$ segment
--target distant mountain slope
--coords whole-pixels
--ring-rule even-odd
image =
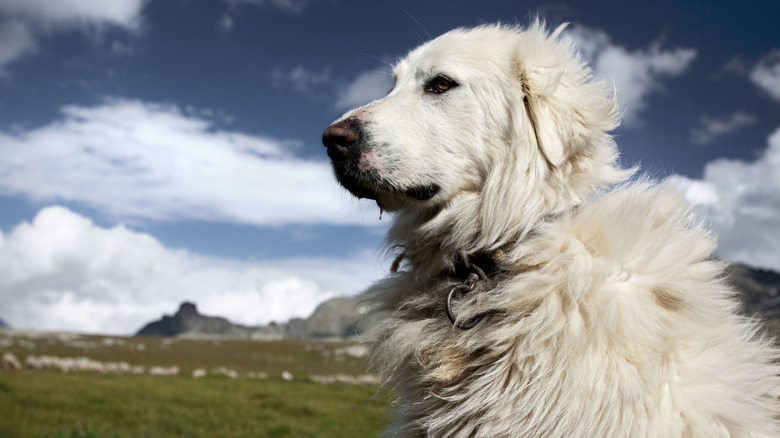
[[[168,337],[184,335],[198,335],[221,336],[235,338],[248,338],[251,334],[251,328],[231,323],[226,318],[205,316],[199,313],[195,304],[188,302],[183,302],[173,316],[165,315],[160,319],[148,323],[137,332],[135,336],[147,336]]]
[[[328,300],[319,305],[310,317],[304,319],[296,318],[284,323],[274,323],[264,326],[250,327],[232,323],[225,318],[200,315],[194,303],[183,302],[174,316],[163,316],[160,320],[149,323],[138,332],[138,336],[218,336],[236,338],[257,339],[280,338],[306,338],[349,337],[365,333],[381,321],[383,314],[369,314],[364,294],[352,297],[339,297]],[[726,270],[726,280],[735,287],[741,296],[744,313],[764,318],[770,334],[780,337],[780,275],[776,272],[751,268],[740,264],[732,264]]]
[[[371,315],[366,316],[366,306],[361,304],[361,296],[355,297],[340,297],[329,300],[319,305],[310,317],[304,319],[296,318],[284,323],[273,323],[263,326],[246,326],[232,323],[225,318],[206,316],[199,313],[194,303],[184,302],[173,316],[165,315],[159,320],[148,323],[136,333],[136,336],[193,336],[210,336],[251,339],[296,338],[327,338],[331,337],[346,338],[363,332],[366,324],[375,324],[381,316]]]
[[[353,297],[339,297],[328,300],[319,305],[307,319],[294,319],[285,324],[285,335],[294,338],[316,338],[339,337],[351,337],[364,334],[383,319],[383,313],[370,313],[365,295],[361,294]]]
[[[173,316],[164,315],[160,320],[151,322],[146,325],[138,331],[137,336],[175,336],[183,334],[202,335],[212,335],[239,338],[247,338],[252,336],[253,328],[231,323],[226,318],[205,316],[198,313],[195,303],[184,302]]]
[[[7,323],[1,318],[0,319],[0,328],[7,328],[9,327]]]
[[[743,300],[748,309],[761,312],[776,317],[780,316],[780,273],[768,270],[756,269],[740,264],[733,264],[726,268],[727,281],[738,290],[741,292]]]
[[[755,315],[764,320],[769,334],[780,339],[780,273],[769,270],[756,269],[742,264],[733,264],[726,268],[726,280],[736,289],[740,292],[744,312],[749,315]]]

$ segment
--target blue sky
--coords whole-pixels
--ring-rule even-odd
[[[624,123],[615,132],[625,166],[637,164],[655,178],[673,177],[706,215],[719,237],[719,254],[727,259],[780,270],[780,47],[780,6],[775,2],[566,2],[467,1],[235,0],[0,0],[0,316],[15,328],[130,334],[149,320],[174,311],[183,299],[197,302],[201,311],[251,325],[309,314],[318,303],[332,296],[356,294],[386,271],[388,263],[379,247],[391,216],[380,219],[377,206],[352,199],[333,182],[319,136],[343,111],[383,95],[390,86],[390,65],[415,46],[450,29],[498,21],[523,24],[538,14],[553,26],[570,21],[567,32],[599,77],[615,85]]]

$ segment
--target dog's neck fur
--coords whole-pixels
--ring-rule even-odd
[[[454,278],[427,277],[423,242],[414,245],[407,268],[377,283],[370,291],[391,314],[375,332],[373,363],[385,383],[394,387],[399,398],[396,422],[388,436],[420,438],[426,436],[476,437],[540,436],[629,436],[645,430],[649,436],[681,436],[687,426],[691,436],[717,436],[710,424],[743,421],[769,430],[774,409],[765,396],[755,370],[766,373],[766,389],[778,383],[768,344],[749,341],[755,329],[732,314],[736,308],[729,289],[713,280],[721,270],[718,262],[708,259],[713,244],[700,229],[691,229],[682,196],[672,190],[634,184],[540,221],[535,229],[507,253],[501,267],[509,270],[490,279],[487,293],[468,301],[457,316],[466,318],[492,310],[496,312],[469,331],[457,330],[445,318],[442,301]],[[712,398],[711,390],[727,391],[729,386],[740,395],[735,396],[748,407],[739,412],[751,420],[742,420],[716,405],[701,408]],[[680,383],[698,375],[695,368],[676,368],[676,362],[712,373],[712,384]],[[684,288],[673,289],[666,285],[682,276]],[[698,424],[695,415],[701,410],[712,414]],[[430,249],[444,263],[442,248]],[[702,335],[697,328],[706,326],[710,332]]]
[[[615,164],[617,153],[614,141],[605,133],[601,143],[578,154],[562,166],[534,166],[547,170],[538,174],[498,168],[491,171],[481,188],[463,193],[443,204],[427,209],[412,204],[399,212],[387,238],[388,247],[400,249],[413,271],[428,278],[437,278],[455,271],[456,263],[464,257],[488,254],[498,249],[512,248],[524,239],[537,225],[562,212],[572,209],[601,190],[625,179],[635,171],[619,169]],[[523,174],[531,181],[504,181],[503,176]],[[533,157],[541,161],[544,157],[539,153]],[[522,160],[517,160],[513,165],[523,165]],[[526,187],[536,187],[534,192]],[[502,214],[492,214],[500,209]],[[512,208],[511,215],[505,212]]]

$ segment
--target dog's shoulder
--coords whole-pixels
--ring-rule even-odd
[[[711,259],[716,243],[715,237],[711,234],[705,221],[692,207],[680,190],[671,184],[642,181],[621,186],[608,192],[602,193],[551,220],[542,226],[543,241],[536,243],[540,250],[556,251],[584,252],[588,257],[638,272],[648,273],[675,272],[675,266],[687,265]],[[579,250],[575,249],[576,244],[582,245]]]
[[[733,291],[722,279],[724,263],[713,256],[716,242],[703,219],[696,214],[682,192],[669,184],[643,181],[625,185],[600,195],[541,224],[537,232],[519,245],[512,258],[516,264],[535,267],[508,283],[514,288],[532,289],[525,283],[548,284],[547,290],[536,292],[539,301],[554,298],[580,309],[592,309],[593,314],[602,314],[611,308],[623,315],[656,315],[650,318],[698,319],[703,315],[721,320],[736,311],[737,303],[732,299]],[[596,318],[605,324],[612,319],[618,325],[604,325],[604,333],[636,333],[635,318]],[[648,338],[661,338],[660,326],[647,333]],[[527,293],[511,295],[527,297]]]

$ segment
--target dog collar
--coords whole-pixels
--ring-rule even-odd
[[[458,321],[453,311],[452,306],[453,300],[474,291],[480,281],[485,282],[491,277],[501,272],[501,266],[506,256],[504,250],[500,248],[492,251],[480,253],[470,256],[463,254],[459,257],[455,264],[455,270],[453,276],[456,278],[464,278],[462,283],[451,288],[445,299],[444,305],[446,314],[453,326],[461,330],[469,330],[473,328],[487,316],[496,311],[489,311],[483,312],[465,321]]]

